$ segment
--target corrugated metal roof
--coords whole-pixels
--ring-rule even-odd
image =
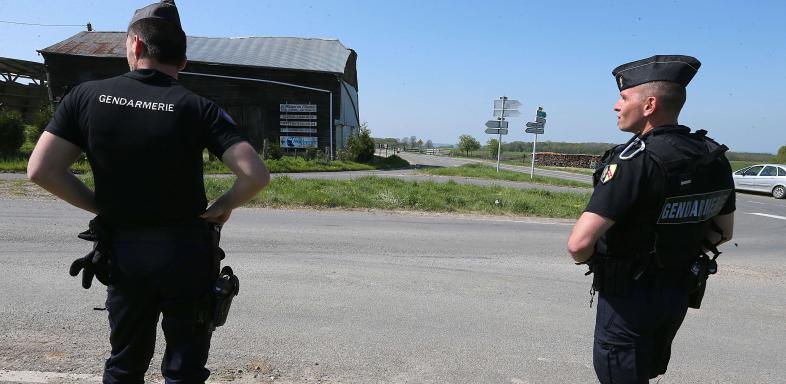
[[[0,72],[7,73],[11,73],[36,79],[45,79],[45,75],[44,64],[30,61],[16,59],[0,57]]]
[[[259,37],[225,38],[194,37],[188,36],[187,54],[189,62],[235,65],[255,67],[278,68],[343,74],[351,51],[337,40],[285,37]],[[45,53],[100,57],[125,57],[126,32],[82,32],[38,52]]]

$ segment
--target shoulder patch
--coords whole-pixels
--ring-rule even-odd
[[[601,175],[600,182],[605,185],[608,181],[612,180],[616,173],[617,168],[617,164],[610,164],[605,166]]]

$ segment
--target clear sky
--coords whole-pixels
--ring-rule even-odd
[[[659,54],[687,54],[697,57],[703,65],[688,88],[688,100],[679,121],[696,129],[703,128],[734,151],[773,153],[786,142],[786,102],[781,94],[786,88],[786,1],[686,1],[434,1],[430,0],[364,1],[211,1],[178,0],[183,26],[188,35],[219,37],[250,36],[285,36],[335,38],[358,53],[360,120],[367,121],[374,137],[414,136],[437,143],[455,143],[460,134],[471,134],[484,143],[490,136],[483,133],[485,121],[492,117],[492,100],[504,95],[522,101],[521,117],[511,119],[511,131],[502,141],[532,141],[532,136],[523,132],[523,124],[533,119],[536,108],[542,105],[548,114],[546,133],[537,140],[581,142],[623,142],[629,135],[618,131],[612,106],[619,95],[610,71],[619,64]],[[135,8],[145,6],[150,0],[76,0],[64,1],[0,0],[0,20],[44,24],[84,24],[90,20],[97,31],[123,31]],[[0,56],[41,61],[35,50],[49,46],[84,29],[79,27],[38,27],[0,23]]]

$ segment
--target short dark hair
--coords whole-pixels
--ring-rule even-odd
[[[186,57],[186,46],[187,46],[185,33],[177,26],[164,20],[155,18],[145,18],[137,21],[128,27],[128,34],[136,34],[142,42],[142,51],[139,58],[151,58],[163,64],[178,65],[182,63]]]
[[[686,91],[685,87],[677,83],[668,81],[655,81],[643,84],[649,92],[642,93],[642,97],[647,97],[652,96],[656,97],[662,107],[667,110],[676,114],[679,114],[686,100]]]

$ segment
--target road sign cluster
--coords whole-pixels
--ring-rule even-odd
[[[536,117],[535,122],[530,122],[526,123],[526,127],[525,132],[535,134],[543,134],[544,132],[547,114],[540,106],[536,112]]]
[[[494,134],[499,135],[497,161],[497,171],[499,171],[499,163],[500,159],[502,135],[508,135],[509,123],[504,118],[518,116],[521,114],[518,109],[522,104],[517,100],[510,100],[504,96],[497,100],[494,100],[493,111],[493,116],[497,120],[490,120],[486,122],[485,134]],[[547,114],[540,106],[536,112],[535,122],[527,122],[525,132],[535,134],[535,139],[533,142],[533,147],[532,156],[533,154],[531,177],[534,177],[534,158],[538,134],[544,134]]]
[[[499,173],[502,138],[502,135],[508,135],[509,124],[504,118],[518,116],[521,114],[518,109],[522,104],[517,100],[510,100],[504,96],[493,102],[493,116],[497,120],[490,120],[486,122],[485,134],[494,134],[499,135],[497,159],[497,170]],[[544,134],[547,114],[540,106],[536,112],[535,121],[527,122],[525,130],[526,133],[534,134],[531,171],[531,177],[534,177],[534,167],[537,139],[537,135]]]
[[[509,121],[501,120],[488,120],[485,125],[487,128],[484,133],[491,134],[501,134],[505,135],[508,134]]]

